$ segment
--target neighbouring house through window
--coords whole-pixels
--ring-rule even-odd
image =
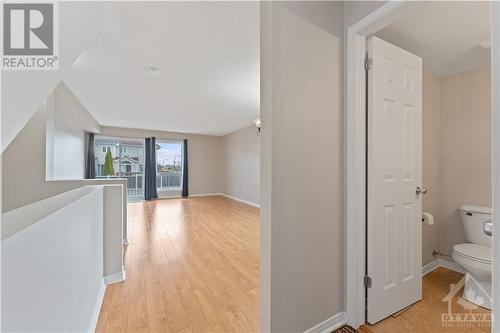
[[[144,200],[144,144],[142,140],[132,139],[114,138],[95,136],[95,160],[96,178],[125,178],[127,181],[128,201]],[[164,193],[164,196],[176,195],[175,191],[181,191],[182,187],[183,171],[183,141],[174,141],[156,140],[156,184],[158,192]]]
[[[101,137],[95,136],[95,148],[96,178],[125,178],[127,181],[128,200],[131,201],[142,200],[144,197],[143,185],[144,173],[144,149],[142,140],[124,139],[120,139]]]

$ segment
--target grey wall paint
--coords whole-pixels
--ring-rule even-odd
[[[261,330],[276,332],[302,332],[344,310],[343,301],[343,230],[344,226],[342,185],[343,171],[343,87],[343,4],[339,2],[274,2],[263,5],[261,33],[264,37],[261,41],[262,56],[261,75],[261,112],[263,120],[262,157],[262,178],[272,186],[266,185],[261,200],[261,249],[271,245],[270,267],[266,261],[261,266],[262,273],[261,286],[266,292],[270,287],[270,308],[263,303],[260,308],[270,312],[262,314]]]
[[[47,107],[47,103],[44,103],[3,152],[2,157],[2,214],[13,210],[86,185],[120,185],[122,189],[123,231],[123,238],[127,238],[127,193],[123,189],[126,185],[126,180],[47,180],[47,160],[50,155],[46,142],[50,142],[51,135],[48,123],[51,118],[51,114]]]
[[[440,115],[441,119],[440,143],[440,194],[438,218],[438,246],[440,251],[447,254],[451,253],[453,245],[465,242],[465,237],[462,227],[458,207],[463,204],[486,206],[490,207],[492,198],[491,179],[491,72],[490,68],[481,68],[445,78],[440,80],[441,86],[441,92]]]
[[[423,226],[423,265],[435,259],[432,255],[432,250],[437,249],[446,254],[451,254],[453,245],[465,242],[465,238],[458,209],[461,204],[491,206],[491,145],[490,68],[482,68],[439,79],[424,71],[423,82],[423,182],[428,191],[423,200],[424,211],[431,212],[435,218],[435,226]],[[446,255],[443,259],[452,260]]]
[[[84,179],[85,155],[85,132],[99,132],[100,126],[65,84],[62,81],[49,96],[46,103],[47,121],[46,173],[47,179],[59,180],[68,179]]]
[[[223,149],[224,163],[223,172],[224,188],[223,193],[230,196],[258,205],[260,201],[260,137],[256,135],[257,129],[254,125],[223,137]]]
[[[271,225],[272,207],[272,126],[272,96],[273,76],[272,71],[273,51],[272,38],[273,10],[274,2],[260,2],[260,9],[260,91],[261,111],[260,115],[261,121],[261,150],[260,169],[261,179],[260,214],[259,243],[260,247],[259,260],[259,331],[265,333],[271,331],[271,235],[272,229]]]
[[[437,219],[440,206],[439,204],[440,194],[440,158],[440,150],[439,139],[441,131],[440,106],[441,97],[440,92],[440,83],[438,79],[424,71],[423,76],[422,127],[423,131],[422,140],[422,154],[423,158],[422,163],[422,174],[423,185],[428,189],[428,193],[423,196],[423,211],[431,213],[436,218],[435,225],[432,226],[422,225],[422,264],[425,265],[431,262],[435,259],[432,255],[433,250],[438,248],[437,241]]]
[[[435,259],[432,255],[432,250],[436,249],[445,254],[451,254],[453,245],[466,242],[458,209],[461,204],[491,206],[491,145],[490,68],[482,68],[439,79],[424,71],[423,82],[423,182],[428,191],[423,200],[423,210],[434,214],[435,226],[423,226],[423,265]],[[447,255],[441,259],[452,260]]]
[[[118,128],[102,126],[100,135],[116,137],[136,138],[141,139],[152,136],[156,137],[157,141],[162,139],[169,140],[177,140],[188,139],[189,177],[189,189],[191,195],[200,194],[205,194],[222,193],[224,188],[224,180],[222,176],[222,171],[224,163],[222,137],[216,136],[201,135],[147,130]]]

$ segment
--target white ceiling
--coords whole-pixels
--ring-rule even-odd
[[[60,16],[59,25],[59,71],[1,71],[1,104],[2,108],[1,117],[1,143],[3,152],[17,134],[39,108],[45,100],[67,73],[75,60],[97,37],[100,33],[101,19],[99,6],[82,3],[74,3],[60,2],[59,7]]]
[[[258,117],[260,101],[259,52],[259,2],[115,2],[103,3],[94,4],[102,7],[103,24],[99,38],[77,58],[64,80],[100,124],[110,126],[217,135],[223,135],[251,125],[254,118]],[[149,73],[145,68],[157,67],[160,73]]]
[[[444,1],[434,2],[423,2],[418,6],[414,7],[405,17],[380,31],[375,35],[387,41],[422,57],[424,68],[439,77],[444,77],[464,71],[490,65],[490,49],[486,49],[476,44],[490,40],[490,2],[476,1],[464,2],[456,1],[450,2]]]

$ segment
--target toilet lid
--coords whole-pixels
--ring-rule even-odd
[[[460,244],[453,246],[456,253],[461,255],[475,260],[484,262],[491,263],[492,259],[492,252],[491,247],[477,244],[468,243],[464,244]]]

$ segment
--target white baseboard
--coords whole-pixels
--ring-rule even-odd
[[[255,203],[245,200],[232,196],[222,193],[209,193],[205,194],[190,194],[190,197],[196,197],[215,196],[221,196],[240,202],[250,205],[254,207],[260,208],[260,205],[256,203]]]
[[[422,276],[424,276],[433,271],[439,267],[438,261],[437,260],[433,260],[433,261],[427,264],[422,267]]]
[[[443,259],[439,258],[441,259],[437,259],[438,262],[440,267],[443,267],[453,271],[455,271],[464,274],[468,272],[459,265],[454,262]]]
[[[100,313],[101,308],[104,298],[107,284],[110,284],[122,281],[124,281],[126,276],[126,271],[121,272],[113,275],[104,276],[98,295],[95,306],[93,314],[89,325],[88,332],[95,332]]]
[[[189,197],[198,197],[217,196],[222,196],[239,202],[247,204],[254,207],[260,208],[260,204],[259,204],[245,200],[232,196],[222,193],[206,193],[204,194],[190,194]],[[162,199],[178,198],[182,198],[179,196],[180,197],[175,196],[177,197],[165,197]]]
[[[95,331],[99,317],[102,304],[104,299],[106,287],[106,284],[103,279],[102,285],[101,285],[96,303],[92,317],[89,326],[88,332],[95,332]]]
[[[245,200],[235,197],[227,195],[227,194],[222,193],[218,195],[221,195],[227,198],[244,203],[254,207],[260,208],[260,204],[255,203]]]
[[[188,196],[193,197],[198,197],[215,196],[221,196],[224,194],[220,193],[207,193],[205,194],[191,194]]]
[[[345,312],[341,312],[331,317],[311,328],[305,331],[304,333],[330,333],[346,324],[346,314]]]
[[[453,262],[443,259],[439,258],[424,266],[423,265],[422,272],[422,276],[424,276],[429,273],[433,271],[439,267],[443,267],[448,269],[454,271],[464,274],[467,272],[459,265]]]
[[[123,271],[115,274],[104,276],[104,282],[106,285],[115,283],[125,281],[126,277],[126,273],[123,269]]]

